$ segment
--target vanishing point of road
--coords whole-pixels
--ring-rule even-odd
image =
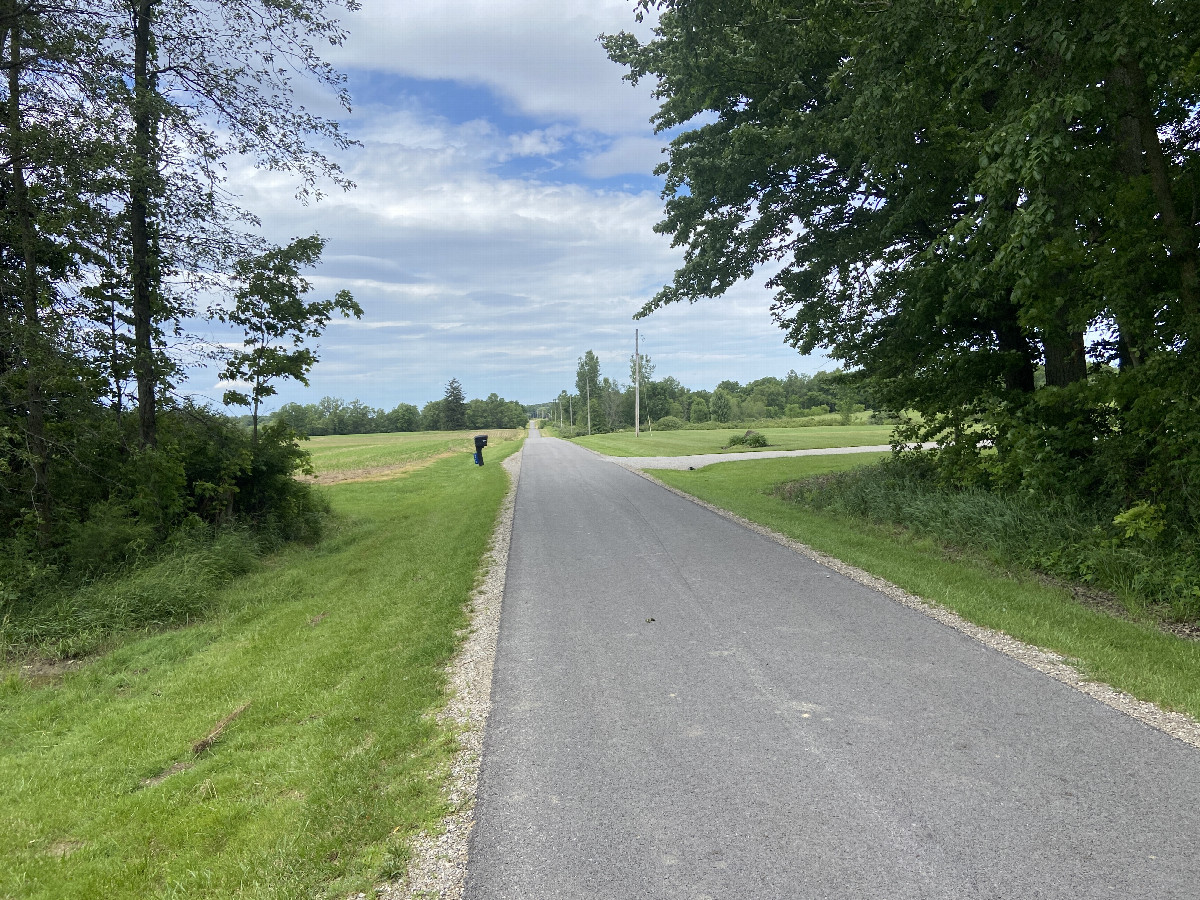
[[[573,898],[787,898],[1195,898],[1200,896],[1200,752],[765,538],[567,442],[533,436],[524,449],[468,873],[469,900],[569,900]]]

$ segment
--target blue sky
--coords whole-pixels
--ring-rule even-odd
[[[597,43],[599,33],[639,29],[630,0],[440,0],[435,4],[366,0],[361,11],[345,17],[350,39],[330,57],[348,76],[354,106],[344,125],[364,146],[339,154],[339,161],[358,187],[306,207],[293,200],[294,184],[285,175],[234,168],[230,183],[277,243],[318,230],[328,240],[324,261],[312,277],[318,297],[347,287],[366,311],[362,321],[335,321],[319,342],[321,361],[310,375],[310,388],[283,382],[276,402],[314,402],[326,394],[382,407],[437,399],[452,376],[461,380],[469,398],[491,393],[531,404],[573,387],[577,358],[590,348],[599,355],[603,374],[626,382],[635,324],[660,376],[673,375],[692,388],[711,388],[718,382],[833,368],[823,357],[803,358],[787,347],[769,315],[770,296],[762,274],[718,300],[663,310],[636,324],[631,317],[670,277],[681,255],[651,229],[662,213],[661,180],[651,174],[666,138],[654,134],[648,120],[655,107],[648,85],[631,88]],[[223,391],[211,369],[191,378],[190,389],[215,399]],[[318,111],[335,112],[327,97],[308,93],[301,101]]]

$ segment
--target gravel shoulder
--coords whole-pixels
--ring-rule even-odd
[[[717,463],[758,460],[762,459],[881,452],[891,452],[891,445],[864,446],[794,450],[766,450],[735,453],[714,453],[685,456],[655,457],[618,457],[599,454],[603,459],[633,471],[645,469],[675,469],[679,470],[696,469]],[[923,449],[933,448],[936,444],[929,443],[921,445]]]
[[[466,876],[468,838],[474,823],[474,807],[485,728],[491,704],[492,676],[512,530],[515,498],[520,477],[522,450],[501,462],[511,477],[510,491],[502,504],[492,542],[484,563],[486,573],[472,598],[471,622],[460,650],[447,668],[449,701],[437,715],[439,724],[457,734],[459,746],[444,777],[444,795],[453,812],[442,819],[440,833],[421,833],[413,842],[408,872],[404,878],[380,887],[376,895],[384,900],[459,900],[463,895]]]

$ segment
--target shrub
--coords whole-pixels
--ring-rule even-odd
[[[1140,614],[1148,610],[1178,621],[1200,620],[1200,543],[1195,536],[1164,529],[1157,508],[1142,503],[1116,515],[1102,503],[1076,496],[988,489],[982,485],[962,486],[948,483],[934,453],[907,453],[868,467],[781,485],[777,490],[779,496],[813,507],[879,523],[899,525],[951,547],[973,550],[1002,565],[1037,570],[1062,579],[1086,583],[1114,593],[1130,611]]]
[[[683,428],[686,424],[680,418],[673,416],[665,416],[653,423],[655,428],[665,431],[678,430]]]
[[[322,495],[293,476],[311,467],[293,432],[282,420],[265,426],[256,445],[236,420],[204,408],[183,404],[165,408],[159,418],[159,444],[154,449],[131,449],[132,440],[121,435],[114,420],[97,417],[74,445],[75,468],[61,467],[55,471],[55,523],[47,538],[38,533],[35,522],[23,522],[0,540],[0,638],[65,654],[88,651],[118,630],[189,620],[202,613],[215,587],[246,569],[254,554],[292,540],[312,541],[319,537],[330,508]]]
[[[155,531],[152,525],[135,517],[128,505],[112,501],[94,504],[86,521],[72,523],[69,527],[69,537],[60,552],[64,565],[80,575],[87,576],[121,568],[156,545]]]
[[[725,447],[740,446],[759,448],[768,446],[768,442],[766,436],[754,430],[748,430],[743,433],[731,435]]]
[[[113,632],[185,623],[209,612],[218,588],[255,568],[256,548],[252,535],[245,530],[223,529],[215,531],[193,519],[194,525],[177,532],[151,563],[135,567],[123,574],[111,575],[74,587],[59,584],[57,590],[21,600],[0,598],[0,655],[11,649],[33,649],[47,657],[68,658],[96,651]]]

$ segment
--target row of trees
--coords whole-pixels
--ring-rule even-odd
[[[769,376],[743,384],[729,380],[720,382],[714,390],[689,389],[672,376],[654,380],[655,364],[643,353],[641,360],[641,387],[640,408],[643,426],[666,417],[697,424],[713,421],[723,423],[802,417],[861,407],[867,398],[863,387],[848,383],[842,373],[819,372],[810,376],[790,371],[784,379]],[[629,384],[601,375],[599,358],[589,349],[578,361],[574,393],[564,390],[554,400],[534,407],[539,414],[585,430],[588,425],[588,402],[590,397],[592,432],[605,432],[633,426],[635,410],[633,381],[636,377],[634,358],[630,358]]]
[[[427,403],[420,410],[416,405],[401,403],[389,411],[373,408],[356,400],[347,403],[339,399],[326,397],[316,404],[287,403],[271,415],[271,421],[284,423],[297,433],[313,436],[336,434],[358,434],[496,428],[522,428],[527,424],[529,416],[525,407],[517,401],[506,401],[493,392],[485,399],[465,400],[461,385],[453,378],[443,399]]]
[[[775,315],[789,342],[805,353],[820,347],[871,382],[873,393],[893,409],[914,408],[924,415],[918,437],[941,438],[946,475],[1038,490],[1066,490],[1166,517],[1193,531],[1200,525],[1200,5],[1192,0],[976,0],[844,0],[641,0],[640,8],[659,12],[654,37],[644,42],[627,32],[602,38],[610,57],[656,85],[658,129],[677,131],[664,164],[666,215],[656,228],[685,250],[676,276],[640,312],[720,296],[736,282],[769,267]]]
[[[0,92],[0,588],[63,565],[93,519],[104,534],[118,533],[117,520],[159,537],[186,519],[216,521],[243,514],[259,519],[298,497],[291,473],[303,457],[284,432],[258,433],[257,410],[280,377],[303,380],[317,358],[304,346],[333,316],[362,314],[348,293],[313,302],[301,270],[316,263],[325,244],[316,234],[276,248],[257,236],[255,216],[237,206],[223,175],[233,157],[296,175],[300,197],[316,198],[322,182],[350,186],[325,151],[348,146],[336,122],[313,114],[293,100],[294,79],[306,78],[330,89],[348,106],[340,75],[320,58],[318,47],[343,40],[334,12],[352,0],[0,0],[0,55],[5,73]],[[183,367],[209,361],[230,384],[225,403],[248,406],[256,426],[245,436],[232,419],[182,401],[174,389]],[[221,321],[243,339],[228,352],[204,342],[194,322]]]

